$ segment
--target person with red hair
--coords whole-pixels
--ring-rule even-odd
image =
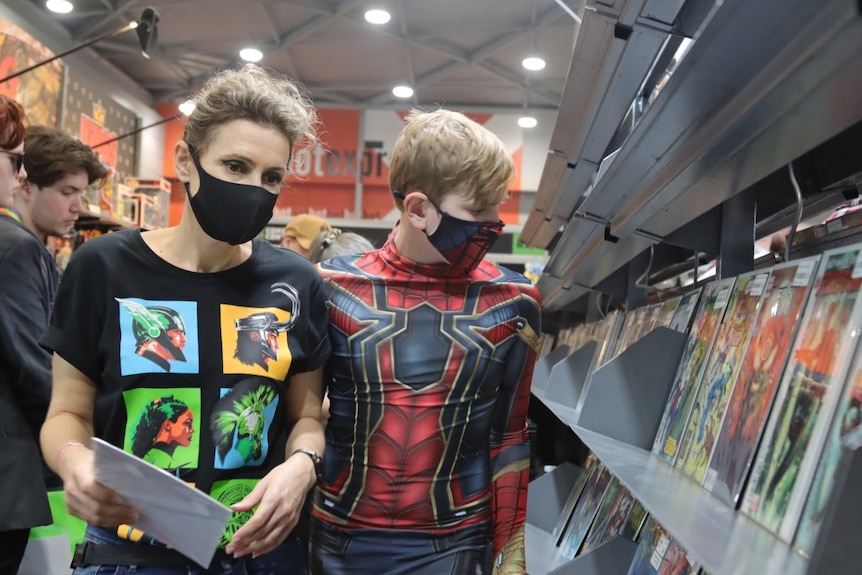
[[[47,322],[48,309],[40,309],[37,296],[41,293],[27,279],[37,275],[38,255],[27,240],[32,236],[23,226],[13,207],[13,197],[20,192],[27,175],[23,165],[24,143],[29,127],[23,107],[13,99],[0,95],[0,417],[5,431],[0,438],[0,465],[4,470],[0,484],[0,537],[5,551],[0,555],[0,575],[16,575],[22,559],[32,527],[49,524],[52,520],[43,473],[42,459],[37,441],[39,430],[46,413],[50,396],[50,355],[39,347],[38,340]]]

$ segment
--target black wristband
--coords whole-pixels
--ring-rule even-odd
[[[290,456],[300,453],[307,455],[311,459],[313,463],[317,482],[319,482],[321,478],[322,472],[322,458],[314,451],[310,449],[302,448],[298,448],[291,453]]]

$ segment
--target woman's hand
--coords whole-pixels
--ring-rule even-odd
[[[248,511],[257,508],[251,518],[235,534],[225,550],[237,557],[251,553],[255,557],[273,550],[286,539],[298,521],[308,491],[316,480],[316,476],[313,463],[309,457],[299,454],[291,457],[268,473],[245,498],[230,507],[235,511]]]
[[[124,504],[120,495],[97,482],[95,478],[94,456],[93,451],[82,445],[69,445],[59,465],[64,484],[66,505],[69,513],[93,525],[108,527],[113,527],[124,524],[134,524],[138,518],[138,512],[133,508]]]

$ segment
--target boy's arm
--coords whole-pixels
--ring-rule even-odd
[[[506,369],[494,410],[491,439],[491,512],[493,527],[494,574],[526,574],[525,564],[524,535],[530,463],[530,450],[527,420],[532,374],[539,347],[540,317],[537,293],[535,298],[524,297],[518,302],[519,316],[513,320],[518,340],[506,358]]]

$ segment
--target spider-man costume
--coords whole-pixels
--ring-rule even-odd
[[[530,385],[540,330],[539,292],[525,277],[483,261],[470,274],[456,277],[449,266],[420,264],[397,255],[392,237],[381,250],[360,256],[334,258],[319,265],[329,302],[332,354],[328,367],[330,409],[323,477],[314,498],[312,537],[312,572],[339,575],[349,562],[351,573],[441,573],[441,564],[423,563],[423,552],[433,557],[460,545],[481,547],[482,556],[493,559],[495,572],[524,572],[523,540],[529,473],[529,449],[526,421]],[[445,567],[451,573],[489,573],[482,562],[456,557]],[[351,539],[361,533],[368,535],[360,544]],[[488,541],[493,540],[493,558],[488,552]],[[374,549],[378,541],[386,549]]]

